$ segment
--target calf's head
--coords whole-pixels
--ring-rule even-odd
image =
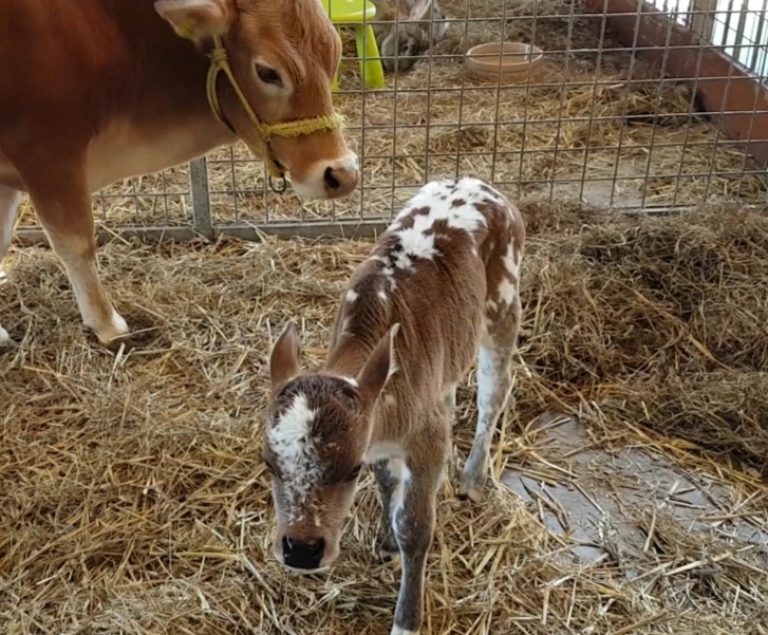
[[[174,28],[178,34],[197,42],[219,37],[226,51],[233,74],[246,102],[264,125],[315,120],[334,115],[331,86],[341,55],[340,39],[318,0],[156,0],[155,8]],[[349,150],[342,132],[337,128],[324,128],[313,132],[269,135],[268,143],[272,156],[289,174],[295,191],[304,198],[336,198],[349,194],[357,185],[359,173],[357,156]],[[263,140],[231,84],[220,78],[215,89],[224,118],[244,142],[257,153],[261,151]]]
[[[326,374],[299,374],[299,343],[295,328],[289,323],[276,343],[270,358],[272,396],[264,439],[264,460],[271,474],[273,503],[276,511],[276,533],[272,551],[279,562],[292,569],[311,571],[328,566],[337,558],[342,531],[352,505],[357,481],[372,432],[372,412],[376,399],[390,376],[393,366],[393,344],[397,325],[380,341],[355,379]]]

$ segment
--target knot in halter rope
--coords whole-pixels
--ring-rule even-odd
[[[209,104],[214,115],[221,124],[231,130],[231,126],[225,121],[217,92],[217,81],[219,73],[223,72],[229,81],[243,109],[254,128],[261,147],[260,152],[264,160],[269,176],[270,187],[275,191],[281,193],[286,190],[285,174],[283,169],[277,162],[273,154],[270,142],[271,137],[293,138],[323,131],[331,132],[343,128],[343,118],[337,114],[270,124],[261,121],[247,100],[231,69],[227,54],[220,37],[216,36],[213,40],[213,48],[209,54],[210,65],[207,77],[206,91]],[[272,184],[275,178],[282,184],[278,188]]]

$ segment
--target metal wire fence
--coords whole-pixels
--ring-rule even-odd
[[[444,0],[432,3],[416,24],[407,19],[408,0],[399,0],[401,12],[393,22],[372,21],[380,39],[393,31],[399,43],[393,59],[407,53],[416,57],[412,69],[387,74],[385,89],[369,90],[355,49],[354,24],[338,24],[345,45],[336,104],[348,119],[347,137],[361,158],[362,181],[353,197],[332,203],[303,203],[289,193],[277,196],[268,188],[263,165],[241,145],[216,151],[190,165],[119,183],[97,195],[98,218],[107,225],[150,235],[170,235],[181,238],[224,231],[251,237],[261,231],[303,235],[361,233],[381,226],[415,189],[430,179],[473,174],[492,182],[516,199],[536,199],[552,205],[573,201],[616,210],[658,210],[715,204],[766,205],[768,152],[768,0]],[[515,41],[541,48],[541,61],[513,79],[477,79],[466,72],[465,52],[478,43]],[[426,47],[413,46],[414,33],[422,34]]]

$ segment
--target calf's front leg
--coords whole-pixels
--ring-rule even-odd
[[[440,476],[447,453],[447,430],[449,426],[447,419],[438,426],[425,428],[420,440],[415,440],[413,447],[419,448],[418,456],[414,457],[412,452],[399,469],[390,470],[400,476],[392,496],[392,522],[393,532],[399,548],[402,562],[401,581],[391,635],[418,635],[423,621],[425,574],[426,561],[432,541],[435,524],[436,499]]]
[[[435,492],[431,484],[421,482],[417,479],[411,479],[405,486],[403,504],[393,511],[393,529],[400,551],[402,564],[401,581],[391,635],[418,635],[423,620],[424,600],[425,569],[428,552],[431,545],[435,521]]]
[[[390,462],[400,461],[400,459],[386,459],[372,464],[371,466],[378,484],[380,501],[383,516],[382,529],[378,547],[379,556],[382,561],[389,561],[399,556],[399,550],[397,542],[394,537],[392,519],[393,495],[401,485],[398,475],[395,471],[395,465],[390,465]]]

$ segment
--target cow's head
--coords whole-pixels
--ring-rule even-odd
[[[200,43],[216,37],[221,39],[235,78],[246,100],[259,119],[267,125],[334,116],[331,86],[341,55],[340,39],[318,0],[157,0],[154,5],[159,14],[171,24],[179,35]],[[350,151],[340,129],[325,129],[295,136],[270,136],[271,155],[289,174],[295,191],[304,198],[336,198],[349,194],[357,185],[359,172],[357,156]],[[220,79],[216,88],[223,115],[241,139],[257,153],[262,149],[262,140],[230,83]]]
[[[325,373],[299,374],[299,343],[295,329],[289,324],[274,346],[270,361],[272,396],[264,440],[264,459],[271,473],[273,498],[276,510],[277,530],[272,550],[280,563],[296,570],[311,571],[327,566],[338,557],[341,534],[352,505],[358,477],[372,433],[372,412],[377,398],[391,374],[396,326],[379,343],[356,378],[346,378]]]

